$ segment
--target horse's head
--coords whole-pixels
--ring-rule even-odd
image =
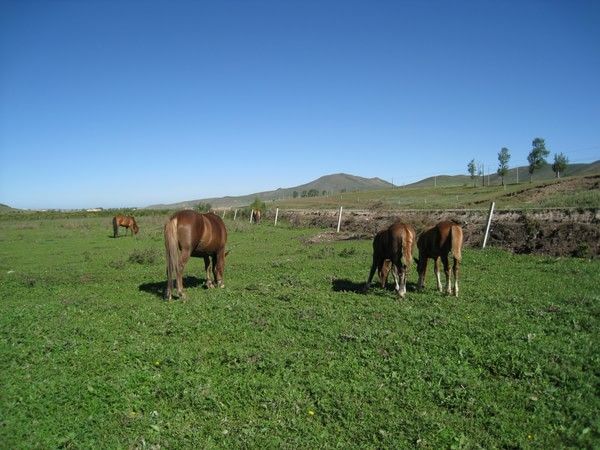
[[[139,232],[139,228],[135,222],[134,221],[133,227],[132,227],[135,235],[136,234]]]

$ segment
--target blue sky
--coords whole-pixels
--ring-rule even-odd
[[[329,0],[149,1],[58,1],[0,0],[0,202],[19,208],[68,208],[140,206],[227,195],[239,195],[301,184],[326,174],[343,172],[366,177],[379,177],[402,185],[435,174],[466,174],[471,157],[495,169],[500,147],[511,149],[511,166],[524,165],[534,137],[543,137],[552,153],[563,152],[574,162],[591,162],[600,158],[600,1],[379,1]]]

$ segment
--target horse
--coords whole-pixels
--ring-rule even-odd
[[[206,275],[206,286],[210,288],[214,287],[209,271],[212,261],[212,272],[214,280],[219,287],[224,287],[223,280],[224,265],[226,253],[225,248],[227,237],[227,231],[223,220],[214,213],[201,214],[191,210],[184,210],[173,214],[165,225],[164,232],[167,266],[167,286],[165,296],[166,300],[171,300],[173,287],[173,276],[176,276],[177,288],[177,295],[184,300],[186,297],[183,291],[183,272],[189,257],[200,257],[204,259]]]
[[[251,214],[251,222],[258,223],[260,222],[261,218],[261,211],[258,209],[252,209]]]
[[[428,258],[434,259],[434,271],[438,290],[442,293],[442,288],[439,271],[439,259],[441,258],[444,268],[446,279],[446,294],[458,297],[458,282],[459,268],[461,260],[461,251],[463,240],[463,231],[461,226],[457,222],[451,221],[443,221],[424,231],[418,238],[417,245],[419,252],[419,258],[414,260],[417,262],[417,270],[419,275],[418,288],[420,290],[424,289],[426,271]],[[452,252],[453,260],[453,269],[454,286],[451,290],[448,253]]]
[[[373,241],[373,259],[368,279],[364,287],[365,292],[369,288],[376,269],[378,270],[382,287],[385,287],[385,281],[391,265],[391,269],[395,283],[395,289],[400,298],[404,298],[406,291],[406,279],[408,270],[412,261],[412,249],[414,244],[415,232],[412,226],[398,221],[388,228],[377,233]]]
[[[119,226],[125,227],[126,231],[125,230],[125,235],[127,235],[127,230],[131,228],[131,235],[138,234],[139,228],[133,216],[118,215],[113,218],[113,226],[114,238],[118,237]]]

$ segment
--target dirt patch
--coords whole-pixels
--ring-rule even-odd
[[[338,241],[353,240],[361,240],[370,239],[373,237],[370,233],[342,232],[338,233],[335,231],[328,231],[317,234],[317,235],[302,239],[303,242],[308,244],[323,243]]]
[[[528,211],[518,211],[508,210],[495,212],[488,239],[488,245],[502,248],[518,253],[532,253],[559,256],[598,257],[600,253],[600,209],[541,209]],[[330,210],[324,211],[288,211],[284,213],[286,219],[296,226],[329,228],[333,230],[323,232],[304,240],[308,243],[317,243],[356,239],[372,239],[376,232],[399,220],[412,224],[418,233],[442,220],[455,220],[463,225],[466,247],[482,247],[488,211],[482,210],[411,211],[344,211],[340,233],[335,232],[338,219],[338,211]]]

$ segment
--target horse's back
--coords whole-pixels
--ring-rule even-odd
[[[454,256],[460,258],[460,248],[462,245],[462,229],[459,224],[453,221],[442,221],[434,226],[424,231],[419,237],[417,245],[420,253],[424,253],[428,257],[434,258],[445,255],[452,251]],[[458,253],[455,251],[458,247]]]
[[[414,239],[414,229],[409,225],[399,221],[394,223],[390,227],[377,233],[373,242],[373,250],[379,259],[390,259],[395,260],[398,253],[403,252],[409,259]]]
[[[220,217],[212,213],[201,214],[191,210],[184,210],[176,213],[171,216],[170,221],[177,220],[177,233],[180,246],[189,248],[193,252],[199,255],[216,253],[225,247],[227,239],[227,233],[225,225]]]

